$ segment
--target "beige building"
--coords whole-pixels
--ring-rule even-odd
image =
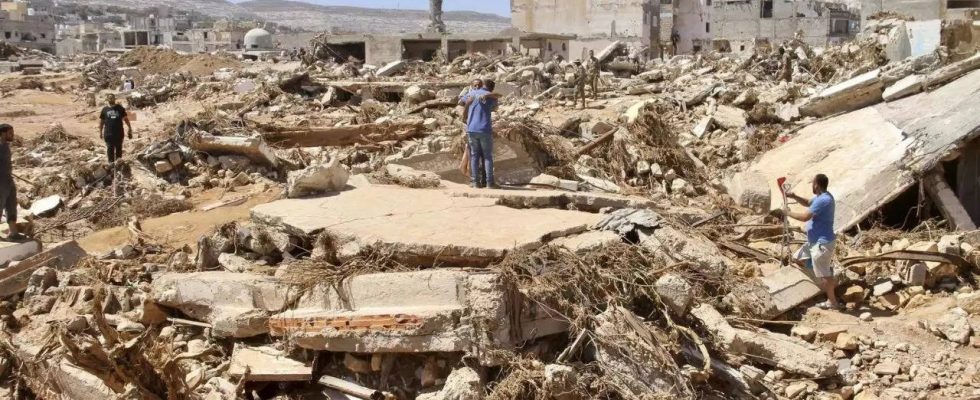
[[[860,11],[849,7],[841,2],[814,0],[789,1],[781,0],[711,0],[710,29],[713,50],[721,52],[750,52],[756,45],[773,44],[792,39],[799,33],[806,43],[816,46],[823,46],[852,39],[860,30]]]
[[[569,54],[572,59],[584,58],[589,50],[599,51],[618,40],[643,49],[648,57],[659,56],[660,22],[660,0],[511,0],[512,26],[524,32],[530,32],[563,35],[574,35],[575,39],[570,42]]]
[[[53,53],[55,49],[56,30],[54,20],[45,9],[34,10],[29,2],[15,1],[1,1],[0,6],[0,39],[18,46],[46,51]]]

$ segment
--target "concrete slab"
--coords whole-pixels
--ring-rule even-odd
[[[763,318],[771,318],[786,312],[821,294],[821,290],[812,277],[805,273],[799,269],[792,267],[784,267],[767,276],[760,278],[760,281],[768,288],[772,303],[777,313],[773,315],[767,315]]]
[[[50,248],[21,261],[15,265],[0,270],[0,298],[23,292],[27,287],[28,280],[32,273],[43,266],[48,266],[60,269],[68,269],[88,255],[75,241],[66,241],[54,245]],[[28,242],[20,245],[35,245],[30,249],[36,249],[40,245],[36,242]]]
[[[571,251],[578,253],[583,253],[599,249],[608,245],[624,241],[620,236],[613,232],[609,231],[590,231],[580,234],[561,238],[554,240],[551,244],[557,246],[563,247]]]
[[[529,154],[520,144],[497,134],[494,138],[494,171],[496,183],[503,184],[525,183],[542,172]],[[469,176],[462,173],[459,168],[460,156],[449,149],[437,152],[415,154],[411,156],[402,158],[392,158],[388,160],[389,164],[395,164],[410,167],[418,170],[435,172],[442,179],[463,184],[468,184],[470,180]]]
[[[567,326],[565,322],[522,296],[507,291],[496,273],[475,273],[454,269],[442,269],[400,273],[382,273],[357,276],[346,281],[341,289],[325,285],[314,288],[298,302],[297,307],[274,316],[269,321],[272,336],[285,336],[302,348],[343,352],[382,353],[429,352],[471,352],[482,354],[489,348],[509,348],[534,338],[566,331]],[[514,321],[521,321],[518,327]]]
[[[496,199],[498,204],[520,209],[549,208],[572,209],[596,213],[605,208],[619,209],[624,208],[654,208],[655,202],[645,198],[590,192],[573,192],[557,190],[488,189],[478,189],[467,187],[455,187],[447,189],[450,195],[456,197]]]
[[[228,371],[229,375],[238,378],[243,377],[247,368],[249,372],[246,381],[285,382],[296,381],[300,382],[312,380],[312,367],[307,366],[302,362],[288,358],[283,351],[268,346],[252,347],[236,344],[232,354],[231,363]]]
[[[157,304],[167,307],[178,309],[193,319],[211,324],[214,334],[219,337],[228,337],[241,338],[260,335],[268,332],[268,317],[273,313],[282,311],[299,296],[298,291],[274,278],[256,274],[225,272],[203,272],[199,273],[167,273],[154,280],[151,287],[150,299]]]
[[[876,69],[830,87],[811,97],[800,107],[800,113],[805,116],[826,116],[841,112],[856,110],[879,102],[884,88],[880,77],[881,69]]]
[[[19,243],[15,242],[6,242],[0,241],[0,265],[7,265],[9,262],[22,260],[39,252],[41,248],[40,242],[35,241],[31,241]]]
[[[371,185],[317,198],[281,200],[252,208],[252,220],[260,223],[278,226],[293,234],[309,236],[323,232],[332,238],[339,259],[346,260],[373,246],[392,249],[403,261],[424,264],[440,262],[481,265],[497,260],[513,249],[534,249],[553,239],[586,231],[588,226],[598,221],[599,215],[582,212],[553,209],[519,209],[498,205],[501,200],[490,197],[470,197],[454,196],[444,190],[413,189],[382,185]]]

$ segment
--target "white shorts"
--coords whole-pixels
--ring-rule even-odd
[[[807,265],[812,268],[816,277],[821,278],[830,278],[834,276],[833,257],[835,246],[835,242],[824,244],[814,244],[806,243],[796,252],[795,259],[803,261],[807,261]]]

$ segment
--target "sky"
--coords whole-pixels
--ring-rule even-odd
[[[302,1],[324,5],[339,5],[376,8],[401,9],[413,9],[428,10],[429,6],[429,0],[299,0]],[[457,11],[461,10],[482,12],[496,14],[506,17],[510,17],[510,0],[444,0],[443,5],[444,11]]]

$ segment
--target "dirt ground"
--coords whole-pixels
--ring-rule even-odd
[[[146,234],[160,243],[179,248],[186,244],[194,247],[200,236],[211,233],[217,227],[230,222],[248,220],[251,207],[273,201],[281,196],[281,190],[275,187],[265,191],[257,185],[236,188],[234,192],[217,188],[206,191],[189,199],[195,205],[193,210],[141,221]],[[78,240],[79,244],[89,253],[100,254],[126,244],[129,238],[129,233],[126,227],[116,227],[93,233]],[[226,200],[236,200],[244,197],[246,202],[236,205],[230,205],[205,211],[201,208]]]

